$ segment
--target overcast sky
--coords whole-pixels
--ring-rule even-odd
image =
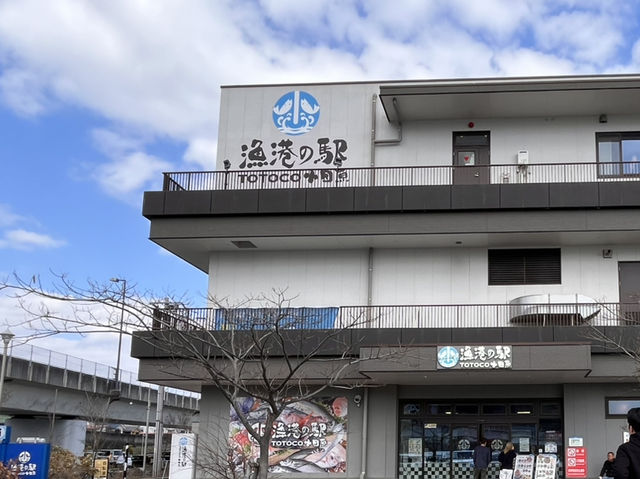
[[[233,1],[110,0],[106,1],[0,1],[0,275],[47,276],[51,270],[81,282],[87,279],[106,281],[115,275],[159,294],[187,294],[202,306],[207,277],[148,241],[149,222],[141,216],[142,191],[161,189],[162,171],[214,170],[221,84],[241,84],[553,75],[639,72],[640,66],[639,3],[635,1],[579,0],[443,0],[315,1],[293,0]],[[65,338],[51,338],[40,345],[80,355],[89,350],[98,360],[115,363],[116,338],[106,336],[75,341]],[[17,321],[21,314],[11,302],[0,299],[0,323]],[[127,359],[130,370],[136,364]]]

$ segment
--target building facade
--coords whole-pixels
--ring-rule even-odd
[[[286,291],[294,307],[322,311],[323,328],[340,327],[348,316],[367,318],[359,327],[361,354],[379,345],[411,352],[401,360],[361,362],[355,389],[335,391],[332,401],[346,399],[348,424],[336,462],[326,462],[327,453],[316,456],[308,470],[282,466],[292,477],[471,478],[470,452],[482,436],[487,437],[494,456],[511,440],[521,455],[554,454],[558,459],[558,474],[568,477],[597,477],[607,452],[622,443],[626,409],[640,404],[635,363],[613,343],[635,346],[640,309],[640,76],[575,77],[252,86],[231,86],[222,88],[216,171],[167,173],[162,191],[145,192],[143,213],[151,222],[150,239],[209,275],[208,295],[239,303],[248,295],[277,290]],[[202,391],[200,431],[219,423],[230,407],[204,378],[191,383]],[[163,358],[134,340],[132,354],[140,359],[140,380],[172,384],[154,373]],[[586,447],[586,471],[566,458],[569,446]],[[495,463],[489,469],[490,479],[498,476]]]

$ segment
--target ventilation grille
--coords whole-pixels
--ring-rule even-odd
[[[238,240],[236,241],[231,241],[232,245],[233,243],[237,248],[242,249],[249,249],[258,248],[255,244],[250,241],[246,240]]]
[[[543,249],[522,249],[488,250],[489,276],[489,285],[522,285],[545,284],[561,284],[561,256],[559,248],[547,248]]]

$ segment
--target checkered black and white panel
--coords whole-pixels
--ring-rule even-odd
[[[435,462],[431,461],[425,463],[425,472],[424,479],[450,479],[450,462]]]
[[[457,479],[473,479],[473,474],[474,468],[472,463],[454,463],[453,468],[453,477]]]
[[[399,465],[399,479],[422,479],[422,465],[418,462],[413,463],[404,463]]]
[[[499,479],[500,471],[500,463],[498,462],[493,462],[489,464],[488,471],[488,479]]]

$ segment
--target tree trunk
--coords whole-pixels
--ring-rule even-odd
[[[265,434],[261,439],[259,445],[260,449],[260,453],[258,461],[258,470],[257,479],[268,479],[269,457],[270,434],[268,435]]]

